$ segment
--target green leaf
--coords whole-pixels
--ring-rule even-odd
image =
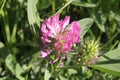
[[[12,73],[14,75],[20,80],[24,80],[24,78],[20,75],[24,72],[23,69],[20,67],[19,62],[18,64],[14,56],[9,53],[8,50],[7,50],[2,42],[0,42],[0,55],[5,61],[5,63],[8,68]]]
[[[105,28],[104,24],[106,20],[106,17],[102,14],[100,14],[95,11],[94,10],[93,17],[95,21],[95,22],[101,31],[105,32]]]
[[[112,11],[110,11],[110,16],[119,22],[120,22],[120,17],[119,13],[116,13]]]
[[[40,28],[40,19],[39,15],[37,11],[37,7],[36,6],[38,2],[38,0],[28,0],[27,7],[28,20],[30,24],[31,25],[37,24]]]
[[[0,77],[0,80],[15,80],[15,79],[8,76],[4,76],[6,77]]]
[[[83,19],[79,21],[82,31],[81,32],[81,36],[80,34],[81,40],[85,34],[92,25],[94,21],[92,18],[86,18],[84,19]]]
[[[20,67],[19,62],[18,64],[14,56],[10,54],[9,54],[6,59],[5,61],[6,65],[8,68],[12,73],[13,74],[20,80],[25,80],[24,77],[23,77],[20,75],[24,72],[23,69]]]
[[[68,69],[68,74],[71,75],[77,74],[77,71],[74,69]]]
[[[49,80],[50,76],[51,78],[51,73],[46,69],[45,73],[44,80]]]
[[[3,20],[3,26],[2,26],[4,33],[5,31],[3,38],[4,36],[4,39],[6,42],[7,43],[11,42],[10,41],[11,36],[10,38],[11,35],[10,34],[11,30],[10,32],[10,25],[9,21],[8,12],[5,8],[4,10],[1,10],[1,12]]]
[[[120,48],[120,41],[119,43],[117,48]]]
[[[120,76],[120,48],[116,48],[118,49],[115,49],[106,53],[106,54],[100,57],[98,63],[96,65],[92,65],[92,67],[101,71],[106,72],[115,76]]]
[[[74,0],[72,3],[73,5],[85,7],[97,7],[99,5],[97,4],[91,3],[83,2],[80,0]]]
[[[0,0],[0,12],[2,10],[5,5],[6,1],[7,0]]]
[[[38,4],[37,5],[38,10],[42,10],[49,7],[51,5],[52,1],[48,0],[39,0]]]
[[[8,55],[9,54],[7,50],[2,42],[0,42],[0,55],[3,60],[5,60]]]
[[[60,79],[61,80],[68,80],[68,79],[60,75],[58,76]]]
[[[0,43],[0,50],[3,46],[4,48],[4,45],[1,41]]]

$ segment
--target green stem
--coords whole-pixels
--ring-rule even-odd
[[[52,11],[54,15],[55,12],[55,1],[52,1]]]
[[[4,37],[7,43],[11,42],[10,41],[10,30],[8,18],[8,14],[6,10],[2,11],[4,10],[0,11],[2,12],[2,15],[4,26],[3,28],[5,32],[5,36],[4,34],[5,37]]]
[[[51,64],[51,68],[52,74],[54,73],[55,69],[53,68],[55,68],[54,64]]]
[[[12,35],[11,35],[11,43],[13,43],[16,42],[16,32],[17,32],[17,25],[20,18],[19,18],[20,16],[19,16],[20,15],[20,11],[19,11],[16,13],[16,19],[15,19],[15,22],[13,27],[13,30],[12,30]],[[18,17],[19,16],[19,17]]]
[[[101,37],[103,32],[100,32],[97,40],[101,40]]]
[[[101,48],[104,48],[110,44],[113,40],[119,33],[117,32],[106,44]]]
[[[92,38],[95,39],[95,36],[91,30],[90,28],[88,31]]]
[[[114,48],[119,42],[120,41],[116,41],[114,45],[112,46],[110,50],[114,49]]]
[[[2,3],[1,10],[2,10],[6,2],[6,0],[3,0],[3,5]]]
[[[32,66],[33,65],[29,64],[27,70],[28,74],[26,74],[25,79],[25,80],[29,80],[28,79],[29,72],[32,67]]]
[[[73,0],[68,1],[61,9],[59,9],[56,13],[56,14],[61,13],[63,9],[67,7]]]
[[[34,37],[37,38],[37,34],[36,36],[37,32],[35,28],[36,26],[35,25],[31,25],[30,28],[31,31]]]

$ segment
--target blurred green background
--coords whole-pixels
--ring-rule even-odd
[[[88,31],[84,37],[89,37],[96,40],[100,40],[100,45],[101,49],[100,52],[101,54],[112,50],[118,48],[120,40],[120,0],[0,0],[0,80],[48,80],[48,78],[45,78],[51,76],[50,71],[46,70],[46,66],[48,66],[48,65],[44,59],[40,59],[39,57],[40,53],[40,43],[41,45],[40,36],[40,27],[43,20],[57,13],[60,13],[62,20],[66,15],[70,15],[71,19],[71,21],[75,20],[79,20],[85,18],[89,18],[87,17],[94,19],[94,22],[92,26]],[[73,66],[75,68],[66,69],[66,68],[61,71],[59,70],[55,73],[56,77],[54,76],[50,77],[50,80],[120,80],[119,76],[115,76],[108,73],[101,72],[98,70],[91,68],[84,67],[80,67],[78,66],[77,68]],[[118,74],[120,75],[120,70]]]

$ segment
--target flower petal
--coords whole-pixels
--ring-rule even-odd
[[[70,20],[70,16],[66,16],[65,19],[60,21],[60,25],[62,28],[61,32],[62,31],[63,32],[66,26],[69,24]]]

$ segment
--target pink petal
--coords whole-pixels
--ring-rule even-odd
[[[60,21],[60,25],[62,28],[61,32],[62,31],[63,32],[66,26],[69,24],[70,20],[70,16],[66,16],[65,19]]]
[[[80,35],[81,31],[80,25],[78,21],[73,21],[70,25],[70,29],[71,29],[75,32],[73,33]],[[74,30],[75,30],[76,31],[74,31]]]
[[[61,15],[57,14],[53,16],[52,19],[53,22],[58,22],[59,20],[59,16]]]
[[[47,57],[51,52],[51,50],[46,50],[48,51],[41,51],[41,53],[40,57],[43,58]]]
[[[50,43],[52,41],[48,39],[47,36],[42,36],[41,38],[43,42],[47,42]]]
[[[50,18],[46,19],[46,21],[45,22],[49,30],[56,36],[60,30],[59,23],[59,14],[57,14],[55,15]]]
[[[48,31],[46,28],[46,26],[44,22],[42,25],[41,31],[45,33],[49,32]]]

